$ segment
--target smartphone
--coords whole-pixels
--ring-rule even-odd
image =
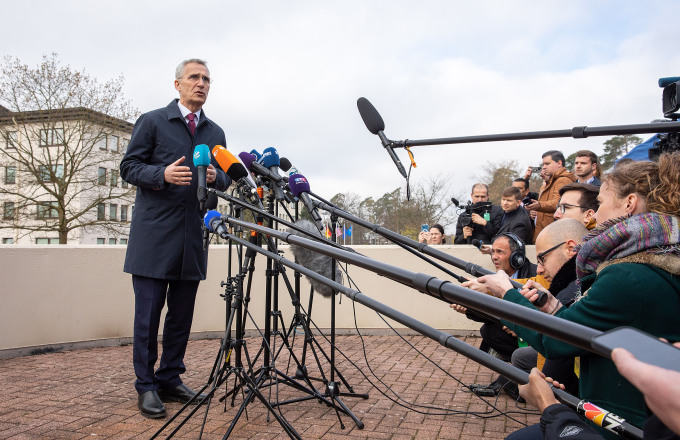
[[[540,173],[542,169],[542,167],[531,167],[532,171],[532,173]]]
[[[527,197],[523,199],[522,202],[525,205],[527,205],[532,203],[532,199],[529,197]]]
[[[429,225],[425,224],[422,224],[421,227],[421,232],[429,232]]]
[[[674,371],[680,371],[680,350],[672,345],[664,342],[653,336],[638,329],[630,327],[621,327],[614,329],[593,338],[591,344],[594,350],[599,354],[606,357],[610,357],[611,351],[615,348],[623,348],[629,351],[640,361]]]

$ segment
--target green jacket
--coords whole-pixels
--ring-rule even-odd
[[[598,267],[598,273],[582,280],[583,298],[568,308],[561,308],[555,315],[564,319],[604,331],[623,326],[635,327],[658,337],[663,337],[672,342],[680,341],[680,262],[680,258],[673,256],[660,256],[648,254],[636,254],[628,257],[608,262]],[[648,416],[643,396],[634,386],[620,375],[612,361],[504,320],[503,323],[515,332],[530,345],[547,358],[563,358],[581,356],[579,392],[580,397],[613,412],[640,428]],[[535,307],[516,290],[512,289],[507,292],[504,299],[531,308]],[[587,291],[588,278],[596,277]]]

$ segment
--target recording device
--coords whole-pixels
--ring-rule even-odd
[[[407,174],[401,162],[397,156],[384,133],[385,125],[383,119],[372,104],[365,97],[360,97],[357,101],[358,110],[363,121],[369,131],[373,134],[378,135],[384,148],[385,148],[400,172],[405,179]]]
[[[533,174],[540,174],[542,170],[542,167],[538,166],[540,167],[531,167],[532,173]]]
[[[528,205],[532,203],[532,201],[531,197],[528,196],[521,200],[524,205]]]
[[[246,168],[238,158],[221,145],[216,145],[212,151],[213,156],[218,163],[218,164],[222,169],[233,181],[242,186],[246,186],[251,188],[251,192],[256,189],[256,185],[252,180]]]
[[[210,150],[208,146],[204,144],[200,144],[195,147],[193,154],[193,163],[198,172],[198,182],[197,197],[199,201],[201,211],[205,210],[205,203],[207,196],[207,168],[210,164],[211,160]]]
[[[463,210],[463,213],[460,213],[459,216],[462,227],[470,226],[472,223],[472,214],[475,213],[482,216],[491,209],[492,203],[490,202],[477,202],[473,204],[471,201],[467,201],[467,205],[461,208],[457,200],[452,198],[454,204],[459,210]]]
[[[611,351],[615,348],[624,348],[633,354],[638,360],[670,370],[675,371],[679,371],[680,361],[680,350],[669,343],[663,342],[657,338],[638,329],[630,327],[619,327],[594,337],[592,341],[592,346],[595,351],[605,357],[610,357]]]
[[[471,243],[473,245],[479,249],[481,251],[482,246],[484,245],[484,241],[482,240],[477,239],[473,239]]]
[[[422,224],[421,227],[421,232],[429,232],[429,225],[425,224]]]
[[[251,153],[245,152],[241,152],[238,156],[241,160],[245,167],[249,170],[260,176],[265,177],[269,179],[277,185],[281,186],[285,186],[285,182],[283,178],[278,174],[274,174],[266,167],[262,164],[257,162],[255,156]]]
[[[668,77],[664,78],[660,78],[658,82],[659,86],[663,88],[662,97],[662,109],[665,117],[673,121],[677,121],[680,116],[677,112],[680,108],[680,77]],[[680,133],[658,133],[658,140],[654,142],[654,147],[648,150],[648,156],[651,161],[658,161],[660,155],[664,153],[670,153],[676,151],[680,151]]]
[[[290,248],[294,256],[297,263],[331,280],[332,265],[332,258],[306,248],[297,245],[291,244]],[[311,278],[307,277],[314,290],[326,298],[332,296],[332,288],[325,284]],[[297,226],[311,233],[316,236],[321,237],[321,233],[312,222],[303,219],[293,223]],[[343,277],[339,267],[336,262],[335,281],[339,283],[343,283]],[[291,235],[296,235],[307,238],[306,236],[296,230],[290,230]]]

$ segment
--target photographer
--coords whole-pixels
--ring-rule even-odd
[[[503,214],[503,210],[498,206],[491,205],[488,201],[488,185],[481,183],[477,183],[472,186],[471,200],[473,205],[466,207],[466,212],[459,215],[457,223],[454,244],[471,244],[473,239],[478,239],[483,241],[489,243],[496,234],[499,228]]]
[[[446,240],[444,232],[444,228],[439,224],[434,224],[427,230],[423,228],[419,234],[419,243],[425,243],[429,245],[433,245],[446,244]]]

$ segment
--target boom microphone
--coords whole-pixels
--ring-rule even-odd
[[[205,209],[205,203],[207,196],[207,167],[210,165],[211,159],[209,147],[205,144],[200,144],[195,147],[193,155],[193,163],[198,172],[198,182],[197,197],[200,203],[200,209],[201,211]]]
[[[368,130],[372,133],[379,136],[382,144],[390,156],[404,178],[406,178],[407,174],[402,164],[384,133],[385,125],[383,119],[373,105],[364,97],[360,97],[357,101],[357,106],[360,114]]]
[[[294,174],[289,177],[288,184],[293,195],[303,201],[303,202],[319,231],[323,230],[323,225],[321,221],[321,218],[317,210],[309,196],[310,188],[309,182],[307,180],[302,174]]]
[[[294,256],[297,263],[312,271],[331,280],[332,268],[332,258],[300,246],[291,244],[290,248]],[[306,276],[315,291],[325,297],[331,297],[333,289],[326,284]],[[309,221],[304,219],[296,221],[294,224],[316,236],[321,237],[320,231]],[[343,277],[339,267],[336,262],[335,281],[339,283],[343,283]],[[306,236],[297,231],[291,229],[290,234],[305,237]]]

